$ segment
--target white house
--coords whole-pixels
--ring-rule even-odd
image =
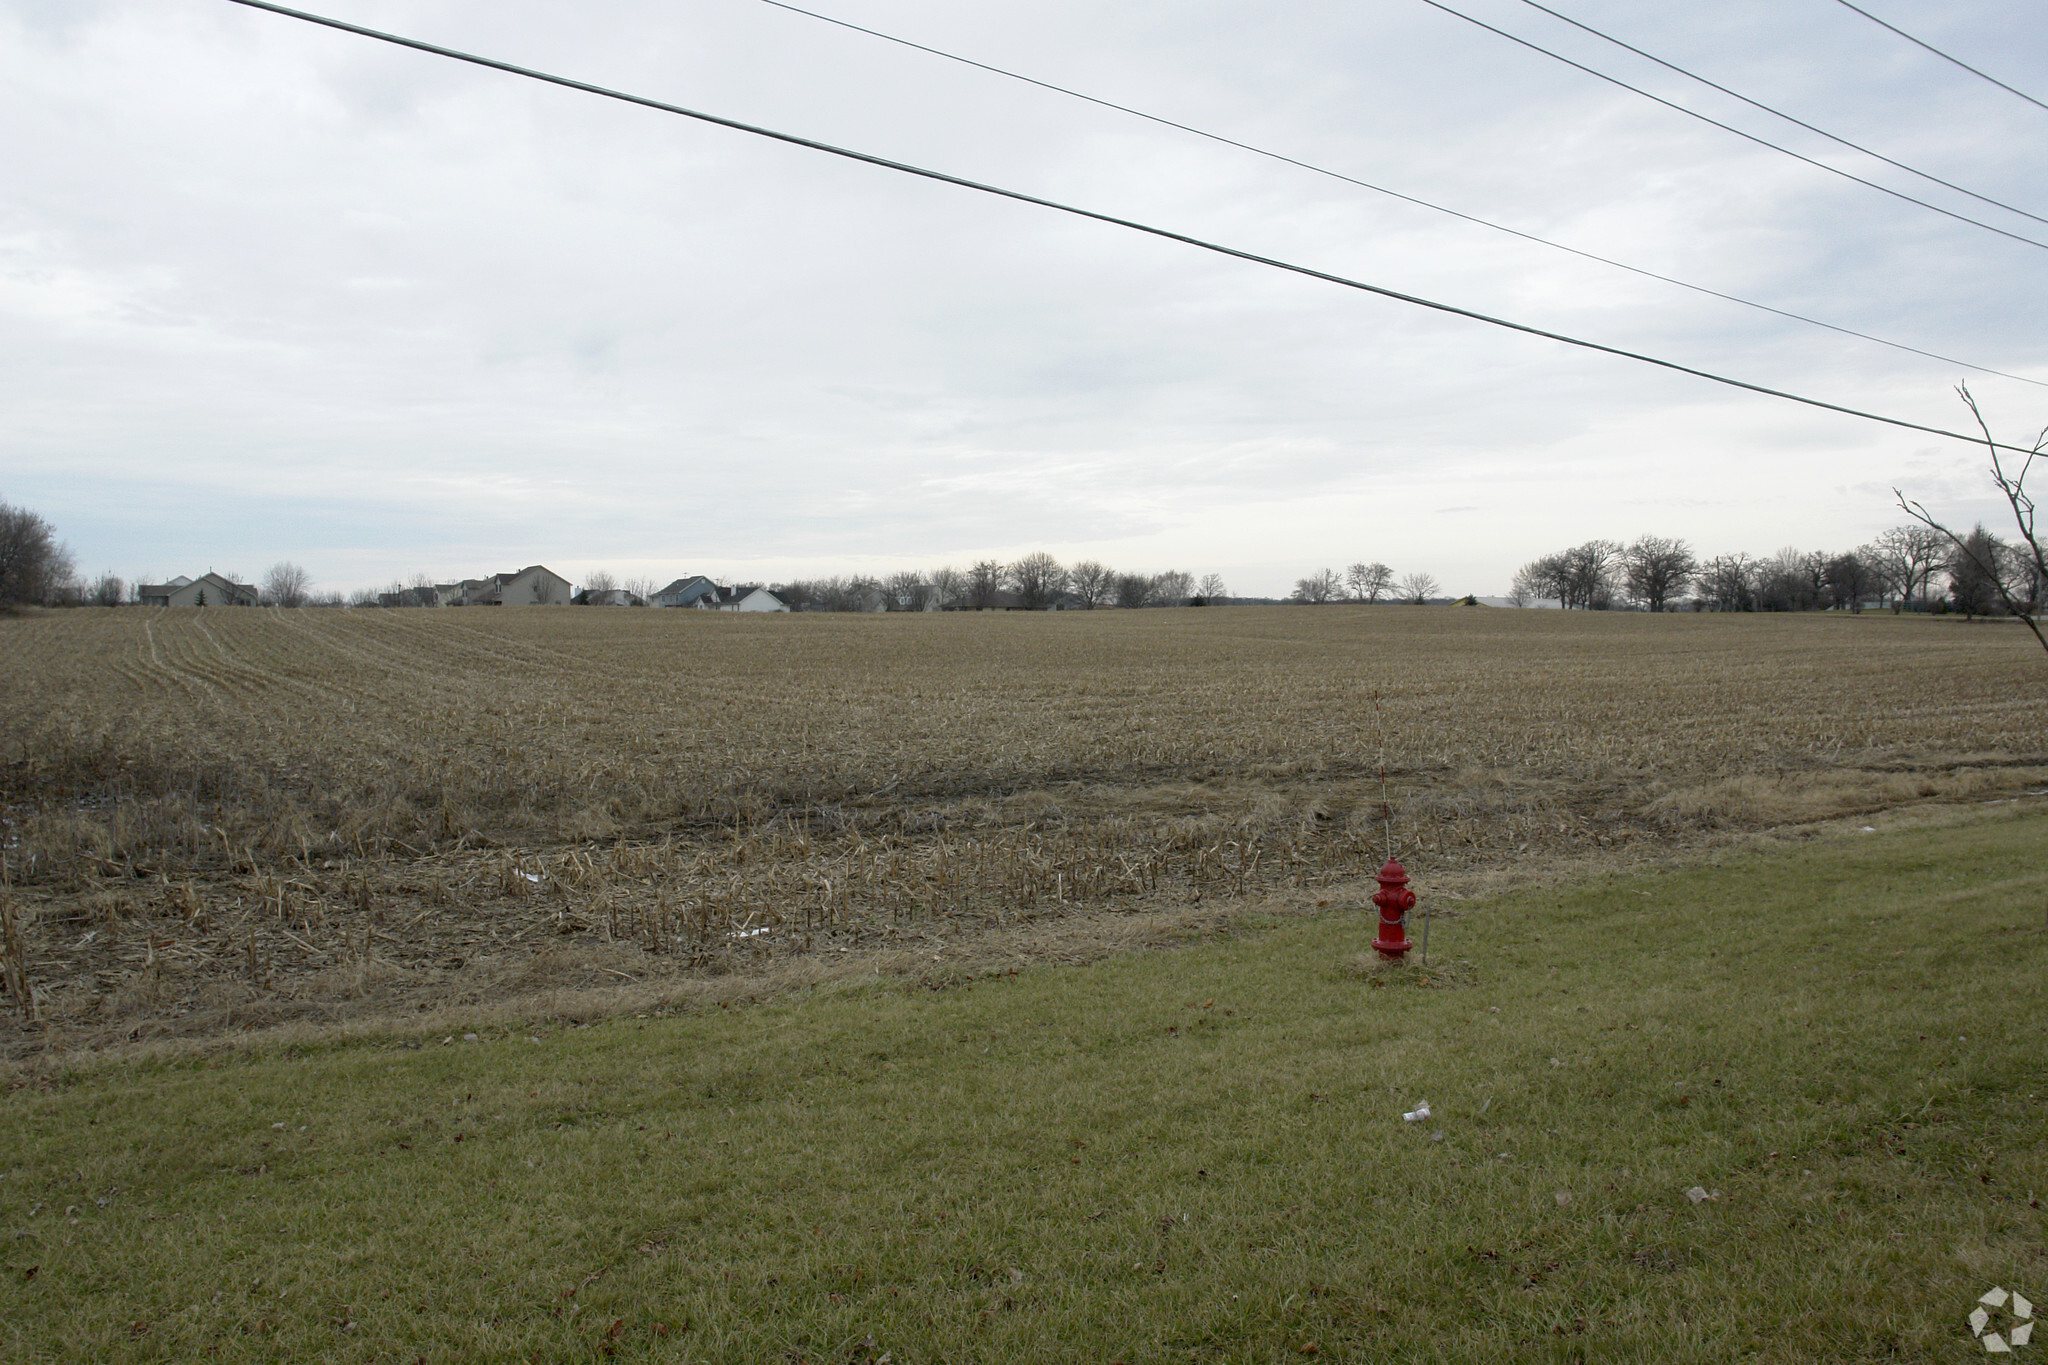
[[[749,590],[743,589],[732,590],[733,594],[729,600],[722,601],[717,605],[720,610],[747,612],[789,612],[789,606],[767,588],[757,586]]]
[[[235,583],[216,573],[210,571],[196,580],[181,576],[165,584],[139,585],[136,590],[139,602],[148,606],[255,606],[259,604],[259,595],[256,586]]]

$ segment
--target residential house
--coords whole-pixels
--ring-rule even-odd
[[[718,610],[745,612],[787,612],[791,609],[783,600],[764,586],[743,586],[735,588],[723,588],[719,590],[721,596],[715,605]]]
[[[136,586],[137,599],[145,606],[259,606],[259,590],[253,585],[237,584],[216,573],[210,571],[197,579],[180,576],[168,583]]]
[[[568,605],[572,600],[573,584],[542,566],[535,565],[513,573],[500,574],[477,580],[465,580],[461,585],[461,604],[467,606]]]
[[[630,607],[645,606],[645,601],[626,589],[605,589],[593,590],[587,589],[575,595],[574,603],[578,605],[595,606]]]
[[[655,593],[650,600],[653,606],[668,608],[684,608],[703,606],[707,597],[715,600],[719,588],[713,581],[701,575],[678,579]]]

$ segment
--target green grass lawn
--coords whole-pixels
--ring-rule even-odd
[[[1964,1318],[1994,1283],[2048,1304],[2048,1245],[2036,1194],[2048,1196],[2048,816],[2012,810],[1946,828],[1834,837],[1701,867],[1470,901],[1433,925],[1434,971],[1353,974],[1373,930],[1362,915],[1252,923],[1225,940],[935,989],[876,984],[681,1016],[245,1054],[173,1064],[114,1063],[0,1097],[0,1360],[331,1360],[1093,1361],[1262,1360],[1958,1361],[1983,1356]],[[1429,1122],[1399,1119],[1427,1098]]]

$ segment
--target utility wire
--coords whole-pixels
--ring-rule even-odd
[[[1299,168],[1482,227],[1673,286],[1941,362],[2042,387],[2048,383],[1972,363],[1669,276],[1492,221],[1239,140],[1046,81],[788,3],[783,0],[761,0],[768,5],[1157,124]]]
[[[1899,428],[1980,445],[1988,443],[1980,438],[1764,386],[1649,355],[1548,330],[1255,253],[1156,226],[729,118],[276,4],[268,0],[228,0],[232,3],[425,53],[683,117],[866,164],[1127,229],[1226,256],[1443,313],[1700,378],[1718,384]],[[1996,448],[2025,454],[2025,448],[1990,442]]]
[[[1941,215],[2039,249],[2048,250],[2048,243],[2004,229],[1867,179],[1688,108],[1527,40],[1436,0],[1420,0],[1424,4],[1617,87],[1629,91],[1686,116],[1705,123],[1829,173]]]
[[[1891,24],[1847,0],[1838,0],[1846,7],[1884,28],[1929,52],[2038,107],[2048,110],[2048,104],[2001,81]]]
[[[1871,157],[1910,174],[1983,203],[2047,225],[2048,218],[1976,192],[1902,162],[1830,132],[1663,59],[1534,0],[1522,0],[1525,4],[1564,23],[1698,83],[1844,147]]]

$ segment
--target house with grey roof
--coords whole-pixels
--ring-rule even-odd
[[[512,573],[498,574],[482,579],[464,581],[461,585],[460,605],[473,606],[569,605],[575,590],[570,582],[542,566],[536,565]]]
[[[219,574],[210,571],[196,579],[180,576],[167,583],[136,585],[137,601],[146,606],[257,606],[260,600],[258,590],[254,585],[237,584]]]
[[[697,575],[677,579],[654,594],[650,599],[652,605],[658,607],[683,608],[707,605],[706,598],[715,600],[719,590],[718,585],[705,576]]]

